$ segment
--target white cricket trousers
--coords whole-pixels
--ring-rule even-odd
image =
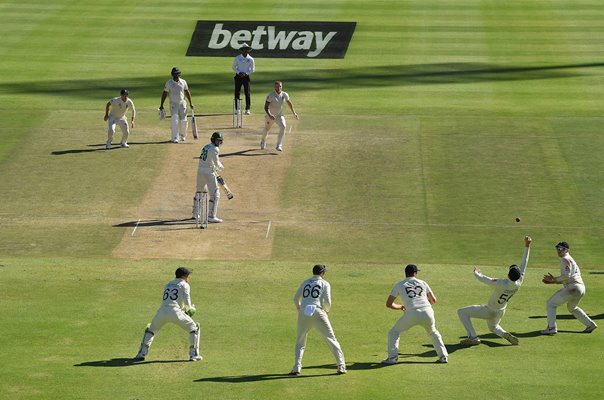
[[[172,141],[179,140],[185,140],[187,133],[187,111],[188,113],[186,102],[182,102],[178,103],[170,103],[171,120],[170,121],[171,129]]]
[[[336,338],[327,314],[324,310],[317,308],[312,316],[306,316],[301,308],[299,312],[297,329],[298,333],[297,341],[295,347],[295,357],[294,370],[300,371],[302,367],[302,359],[304,354],[308,333],[314,327],[324,339],[334,357],[335,357],[337,365],[345,364],[345,359],[339,343]]]
[[[573,316],[587,327],[592,326],[594,323],[581,308],[578,307],[579,302],[585,294],[585,286],[580,284],[571,284],[559,290],[547,300],[547,317],[548,327],[556,327],[556,311],[557,307],[567,302],[567,309]]]
[[[471,321],[472,318],[484,319],[490,331],[502,338],[506,332],[499,324],[505,313],[505,309],[501,310],[493,310],[486,305],[473,305],[458,309],[458,316],[466,330],[469,338],[476,338],[477,335]]]
[[[276,116],[274,121],[267,115],[265,115],[265,125],[262,137],[262,141],[266,142],[268,136],[268,132],[275,123],[279,126],[279,133],[277,138],[276,147],[278,147],[282,145],[285,133],[286,125],[285,116]]]
[[[436,328],[433,309],[430,307],[426,307],[417,310],[413,309],[405,311],[405,314],[399,319],[388,333],[388,359],[397,361],[398,357],[399,343],[400,335],[408,330],[412,327],[418,325],[423,327],[428,335],[432,340],[434,347],[439,358],[444,356],[447,357],[448,353],[440,335]]]
[[[129,126],[126,117],[115,119],[114,117],[110,116],[108,120],[108,139],[106,144],[110,146],[112,143],[113,137],[115,133],[115,129],[116,125],[120,126],[122,133],[122,138],[120,143],[126,145],[129,134]]]
[[[146,356],[153,341],[155,336],[166,323],[174,323],[189,333],[190,356],[199,355],[199,349],[200,329],[198,324],[188,315],[182,310],[178,308],[161,306],[158,310],[151,323],[145,332],[138,355],[144,357]]]

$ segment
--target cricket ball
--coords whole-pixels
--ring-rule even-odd
[[[518,217],[516,217],[515,220],[516,222],[520,222],[521,219]]]

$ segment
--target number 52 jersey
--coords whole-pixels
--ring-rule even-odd
[[[429,286],[425,281],[412,277],[408,277],[395,285],[390,294],[392,297],[400,297],[403,302],[407,310],[431,307],[427,297],[428,293],[432,292]]]

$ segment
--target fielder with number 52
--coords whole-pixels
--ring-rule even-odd
[[[190,286],[188,282],[191,271],[184,267],[178,267],[175,272],[175,279],[167,283],[164,288],[162,304],[152,321],[146,328],[138,353],[134,360],[143,361],[147,355],[155,335],[166,323],[174,323],[189,333],[189,345],[190,343],[189,358],[190,361],[198,361],[203,359],[199,352],[200,326],[191,317],[196,311],[195,306],[191,303],[190,292]]]
[[[313,276],[303,282],[298,289],[294,297],[294,303],[298,311],[297,341],[295,347],[295,363],[290,375],[299,375],[302,367],[302,360],[309,331],[313,328],[317,329],[329,347],[337,362],[337,374],[346,374],[346,368],[344,356],[339,343],[336,338],[328,317],[331,306],[331,292],[330,285],[327,281],[323,279],[326,271],[325,265],[318,264],[313,266]]]
[[[468,338],[462,340],[461,344],[465,346],[472,346],[480,344],[480,340],[477,336],[471,321],[471,318],[485,319],[489,330],[498,336],[505,339],[513,345],[518,345],[518,338],[503,329],[499,324],[504,315],[509,300],[519,289],[523,282],[524,277],[529,257],[530,247],[532,240],[529,236],[525,236],[524,240],[525,246],[523,256],[520,267],[514,264],[509,267],[507,278],[503,278],[497,279],[486,276],[481,273],[479,268],[474,268],[474,275],[480,281],[486,284],[492,288],[492,293],[486,305],[474,305],[465,307],[458,309],[458,315],[468,334]]]

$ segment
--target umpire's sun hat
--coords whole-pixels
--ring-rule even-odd
[[[248,51],[253,49],[246,43],[245,43],[238,49],[241,50],[247,49]]]
[[[405,275],[408,276],[408,277],[414,275],[412,274],[420,271],[420,269],[414,264],[408,264],[405,268]]]

